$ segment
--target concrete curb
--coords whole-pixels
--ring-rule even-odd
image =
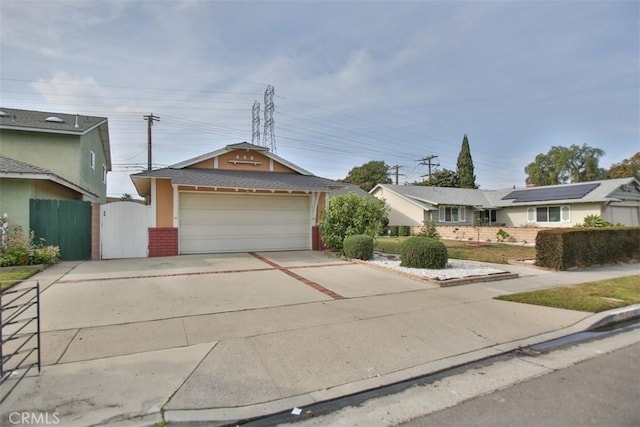
[[[168,422],[197,423],[205,422],[209,425],[228,425],[255,418],[263,417],[316,403],[324,402],[394,384],[419,378],[459,367],[510,352],[525,347],[570,335],[640,318],[640,304],[598,313],[565,328],[507,343],[503,343],[462,354],[434,361],[375,377],[365,379],[351,383],[339,385],[322,390],[318,390],[277,400],[239,407],[229,408],[189,409],[168,409],[164,411],[164,419]]]

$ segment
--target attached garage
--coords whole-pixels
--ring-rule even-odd
[[[181,254],[287,250],[307,250],[311,248],[311,201],[309,195],[233,194],[214,194],[187,192],[179,192],[179,246]]]
[[[132,180],[139,194],[149,200],[152,214],[148,229],[148,253],[150,257],[186,254],[321,249],[317,226],[328,192],[345,187],[342,183],[316,176],[271,152],[267,148],[243,142],[226,146],[222,149],[178,163],[166,168],[147,171],[132,175]]]

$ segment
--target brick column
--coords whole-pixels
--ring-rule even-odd
[[[178,255],[178,228],[166,227],[159,227],[157,228],[149,228],[149,257],[173,256]]]
[[[101,260],[101,253],[100,249],[101,247],[100,224],[100,217],[101,205],[97,203],[92,203],[91,208],[92,209],[91,216],[91,260]]]

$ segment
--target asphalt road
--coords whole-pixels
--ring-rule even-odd
[[[464,427],[503,426],[561,426],[579,427],[588,426],[640,426],[640,328],[631,326],[581,341],[567,340],[554,346],[541,345],[541,352],[527,349],[466,365],[426,377],[413,384],[372,391],[369,396],[351,397],[307,408],[298,416],[290,415],[248,423],[252,426],[339,427],[373,427],[460,426]]]
[[[399,425],[403,427],[445,426],[472,426],[476,427],[525,426],[640,426],[640,344],[636,344],[520,384],[464,402],[451,408],[443,410]]]

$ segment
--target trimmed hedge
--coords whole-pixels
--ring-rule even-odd
[[[417,268],[440,269],[444,268],[448,261],[448,254],[446,246],[439,240],[430,238],[414,236],[408,238],[402,243],[400,248],[401,266]]]
[[[368,235],[353,235],[345,238],[343,244],[343,250],[346,257],[354,259],[367,260],[371,259],[373,257],[374,247],[374,242],[372,237]]]
[[[400,225],[402,226],[398,226],[398,235],[401,236],[410,236],[411,234],[411,227],[406,225]]]
[[[609,227],[607,228],[582,228],[541,230],[536,236],[536,265],[559,270],[565,270],[571,268],[602,264],[607,264],[634,259],[640,259],[640,227]]]

